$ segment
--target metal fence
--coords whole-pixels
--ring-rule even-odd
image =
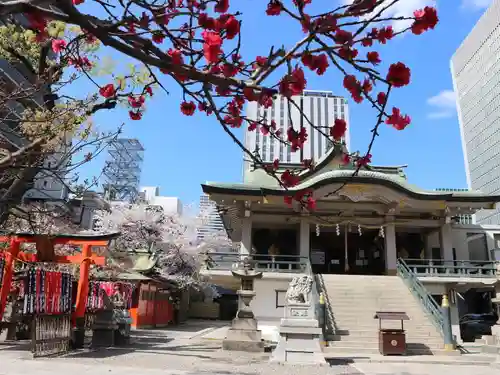
[[[295,255],[283,255],[275,256],[254,254],[250,255],[245,255],[234,252],[211,252],[206,255],[206,260],[205,262],[207,270],[231,270],[239,266],[238,265],[244,258],[249,257],[253,263],[254,269],[265,272],[287,272],[304,273],[308,272],[308,267],[309,261],[308,257],[303,257]]]
[[[499,274],[499,262],[493,261],[465,261],[457,260],[451,261],[424,259],[404,259],[407,266],[415,275],[420,276],[451,277],[461,277],[496,278]]]

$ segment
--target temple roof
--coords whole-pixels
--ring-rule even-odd
[[[318,162],[315,168],[299,173],[299,184],[292,188],[286,189],[280,186],[276,182],[272,183],[269,179],[260,183],[259,174],[251,182],[241,183],[229,183],[207,182],[201,186],[205,194],[215,194],[241,196],[280,196],[293,195],[298,192],[309,189],[315,190],[324,186],[336,184],[376,185],[388,188],[404,194],[411,198],[419,200],[433,200],[459,202],[495,203],[500,202],[500,195],[490,195],[477,191],[461,189],[453,190],[423,190],[408,182],[403,170],[406,166],[383,167],[375,166],[367,166],[362,168],[355,174],[356,168],[353,164],[345,166],[340,163],[339,155],[346,151],[341,146],[336,146]]]

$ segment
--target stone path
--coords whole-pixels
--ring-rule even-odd
[[[476,366],[467,365],[462,357],[453,357],[455,361],[460,359],[460,363],[446,365],[429,363],[425,364],[417,363],[419,358],[407,357],[408,363],[398,363],[392,358],[386,361],[382,358],[372,358],[375,362],[353,362],[346,358],[334,361],[331,367],[278,365],[269,363],[269,353],[243,353],[222,351],[220,341],[202,339],[206,325],[197,322],[171,330],[155,330],[134,332],[135,340],[130,347],[93,351],[74,352],[62,357],[33,360],[30,353],[25,349],[0,343],[0,375],[23,375],[27,373],[34,373],[38,375],[83,375],[89,373],[116,375],[213,375],[338,375],[441,375],[451,373],[455,375],[487,375],[500,374],[500,368],[494,368],[486,365]],[[427,359],[436,360],[435,356]],[[385,363],[376,363],[377,360]]]
[[[500,368],[495,368],[487,366],[453,365],[426,364],[408,363],[401,364],[395,363],[357,363],[353,365],[361,374],[368,375],[443,375],[447,374],[460,375],[496,375],[500,373]]]

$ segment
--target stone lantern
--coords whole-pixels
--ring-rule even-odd
[[[262,335],[261,331],[257,329],[257,322],[251,309],[250,303],[256,294],[254,290],[254,280],[262,278],[262,273],[253,269],[252,264],[249,258],[245,258],[239,265],[237,269],[232,270],[232,275],[241,280],[241,286],[237,293],[239,297],[239,308],[225,339],[223,341],[223,349],[228,350],[233,350],[253,352],[260,352],[264,350],[264,344],[262,340]]]

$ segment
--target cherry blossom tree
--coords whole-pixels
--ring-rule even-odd
[[[79,232],[81,229],[76,225],[72,223],[71,213],[66,210],[64,206],[48,203],[44,204],[38,203],[33,204],[17,206],[11,213],[0,231],[6,234],[24,233],[42,235],[48,235],[71,234]]]
[[[242,111],[247,102],[256,102],[266,109],[272,105],[273,96],[279,93],[286,98],[288,111],[300,108],[293,98],[306,90],[308,75],[323,75],[328,69],[335,69],[353,101],[357,103],[368,102],[376,112],[369,148],[361,153],[344,152],[338,155],[345,164],[351,164],[356,172],[372,161],[371,148],[383,123],[401,131],[411,123],[410,117],[401,110],[388,104],[390,97],[397,89],[410,83],[412,73],[403,61],[386,62],[387,69],[380,69],[381,56],[377,50],[404,32],[419,35],[435,27],[439,20],[434,7],[417,8],[411,16],[393,16],[391,11],[401,0],[358,0],[341,2],[313,0],[273,0],[255,2],[255,7],[260,7],[262,17],[272,17],[278,30],[285,24],[292,25],[302,32],[302,37],[293,44],[273,47],[255,56],[244,56],[241,46],[252,41],[244,38],[241,32],[246,16],[237,10],[238,2],[234,0],[69,0],[4,0],[0,5],[0,15],[25,14],[29,16],[32,30],[41,45],[51,45],[61,59],[85,71],[93,62],[78,47],[83,43],[97,41],[131,59],[144,68],[143,83],[131,88],[124,79],[113,77],[96,84],[96,90],[105,104],[126,96],[130,118],[135,121],[142,119],[145,108],[144,103],[156,91],[168,91],[177,86],[182,94],[178,109],[186,116],[205,114],[214,117],[223,130],[244,152],[257,168],[263,168],[285,188],[293,187],[298,183],[300,170],[288,170],[278,174],[279,163],[265,164],[258,151],[247,150],[232,130],[243,126],[250,131],[260,131],[264,136],[276,138],[297,153],[309,138],[305,128],[293,122],[283,133],[274,122],[261,117],[256,120],[247,118]],[[347,126],[343,119],[335,119],[328,129],[320,128],[304,115],[303,120],[340,147]],[[54,22],[63,22],[80,28],[72,35],[51,35],[49,26]],[[286,200],[298,200],[308,208],[314,208],[314,202],[307,191]],[[305,160],[303,169],[314,167],[316,160]],[[396,20],[404,26],[396,30],[390,24]],[[125,78],[136,77],[134,71]],[[346,148],[334,147],[338,151]]]
[[[93,57],[98,44],[88,39],[68,49],[87,55],[80,61],[73,61],[57,54],[63,43],[58,37],[72,35],[72,31],[63,23],[58,21],[48,22],[46,26],[47,40],[43,42],[31,27],[32,18],[13,17],[0,26],[0,58],[11,65],[12,69],[8,74],[2,74],[0,85],[0,224],[8,219],[9,214],[15,215],[11,209],[17,206],[28,189],[38,189],[33,182],[36,175],[39,180],[47,177],[62,185],[66,185],[72,193],[81,193],[95,185],[98,175],[94,180],[78,181],[77,169],[102,151],[120,131],[119,125],[116,130],[103,132],[93,123],[90,116],[101,110],[114,108],[117,101],[102,101],[97,93],[93,93],[77,98],[69,96],[65,89],[92,75],[89,59]]]
[[[147,252],[156,261],[154,271],[161,277],[173,279],[183,287],[190,285],[198,285],[204,281],[199,273],[206,254],[227,248],[231,244],[225,233],[215,233],[199,238],[200,228],[206,224],[206,218],[203,214],[195,213],[186,206],[183,210],[183,215],[165,213],[161,207],[142,204],[115,204],[110,211],[101,211],[96,213],[96,225],[94,230],[100,232],[120,232],[121,236],[113,242],[110,248],[110,255],[126,265],[128,256],[136,252]]]

